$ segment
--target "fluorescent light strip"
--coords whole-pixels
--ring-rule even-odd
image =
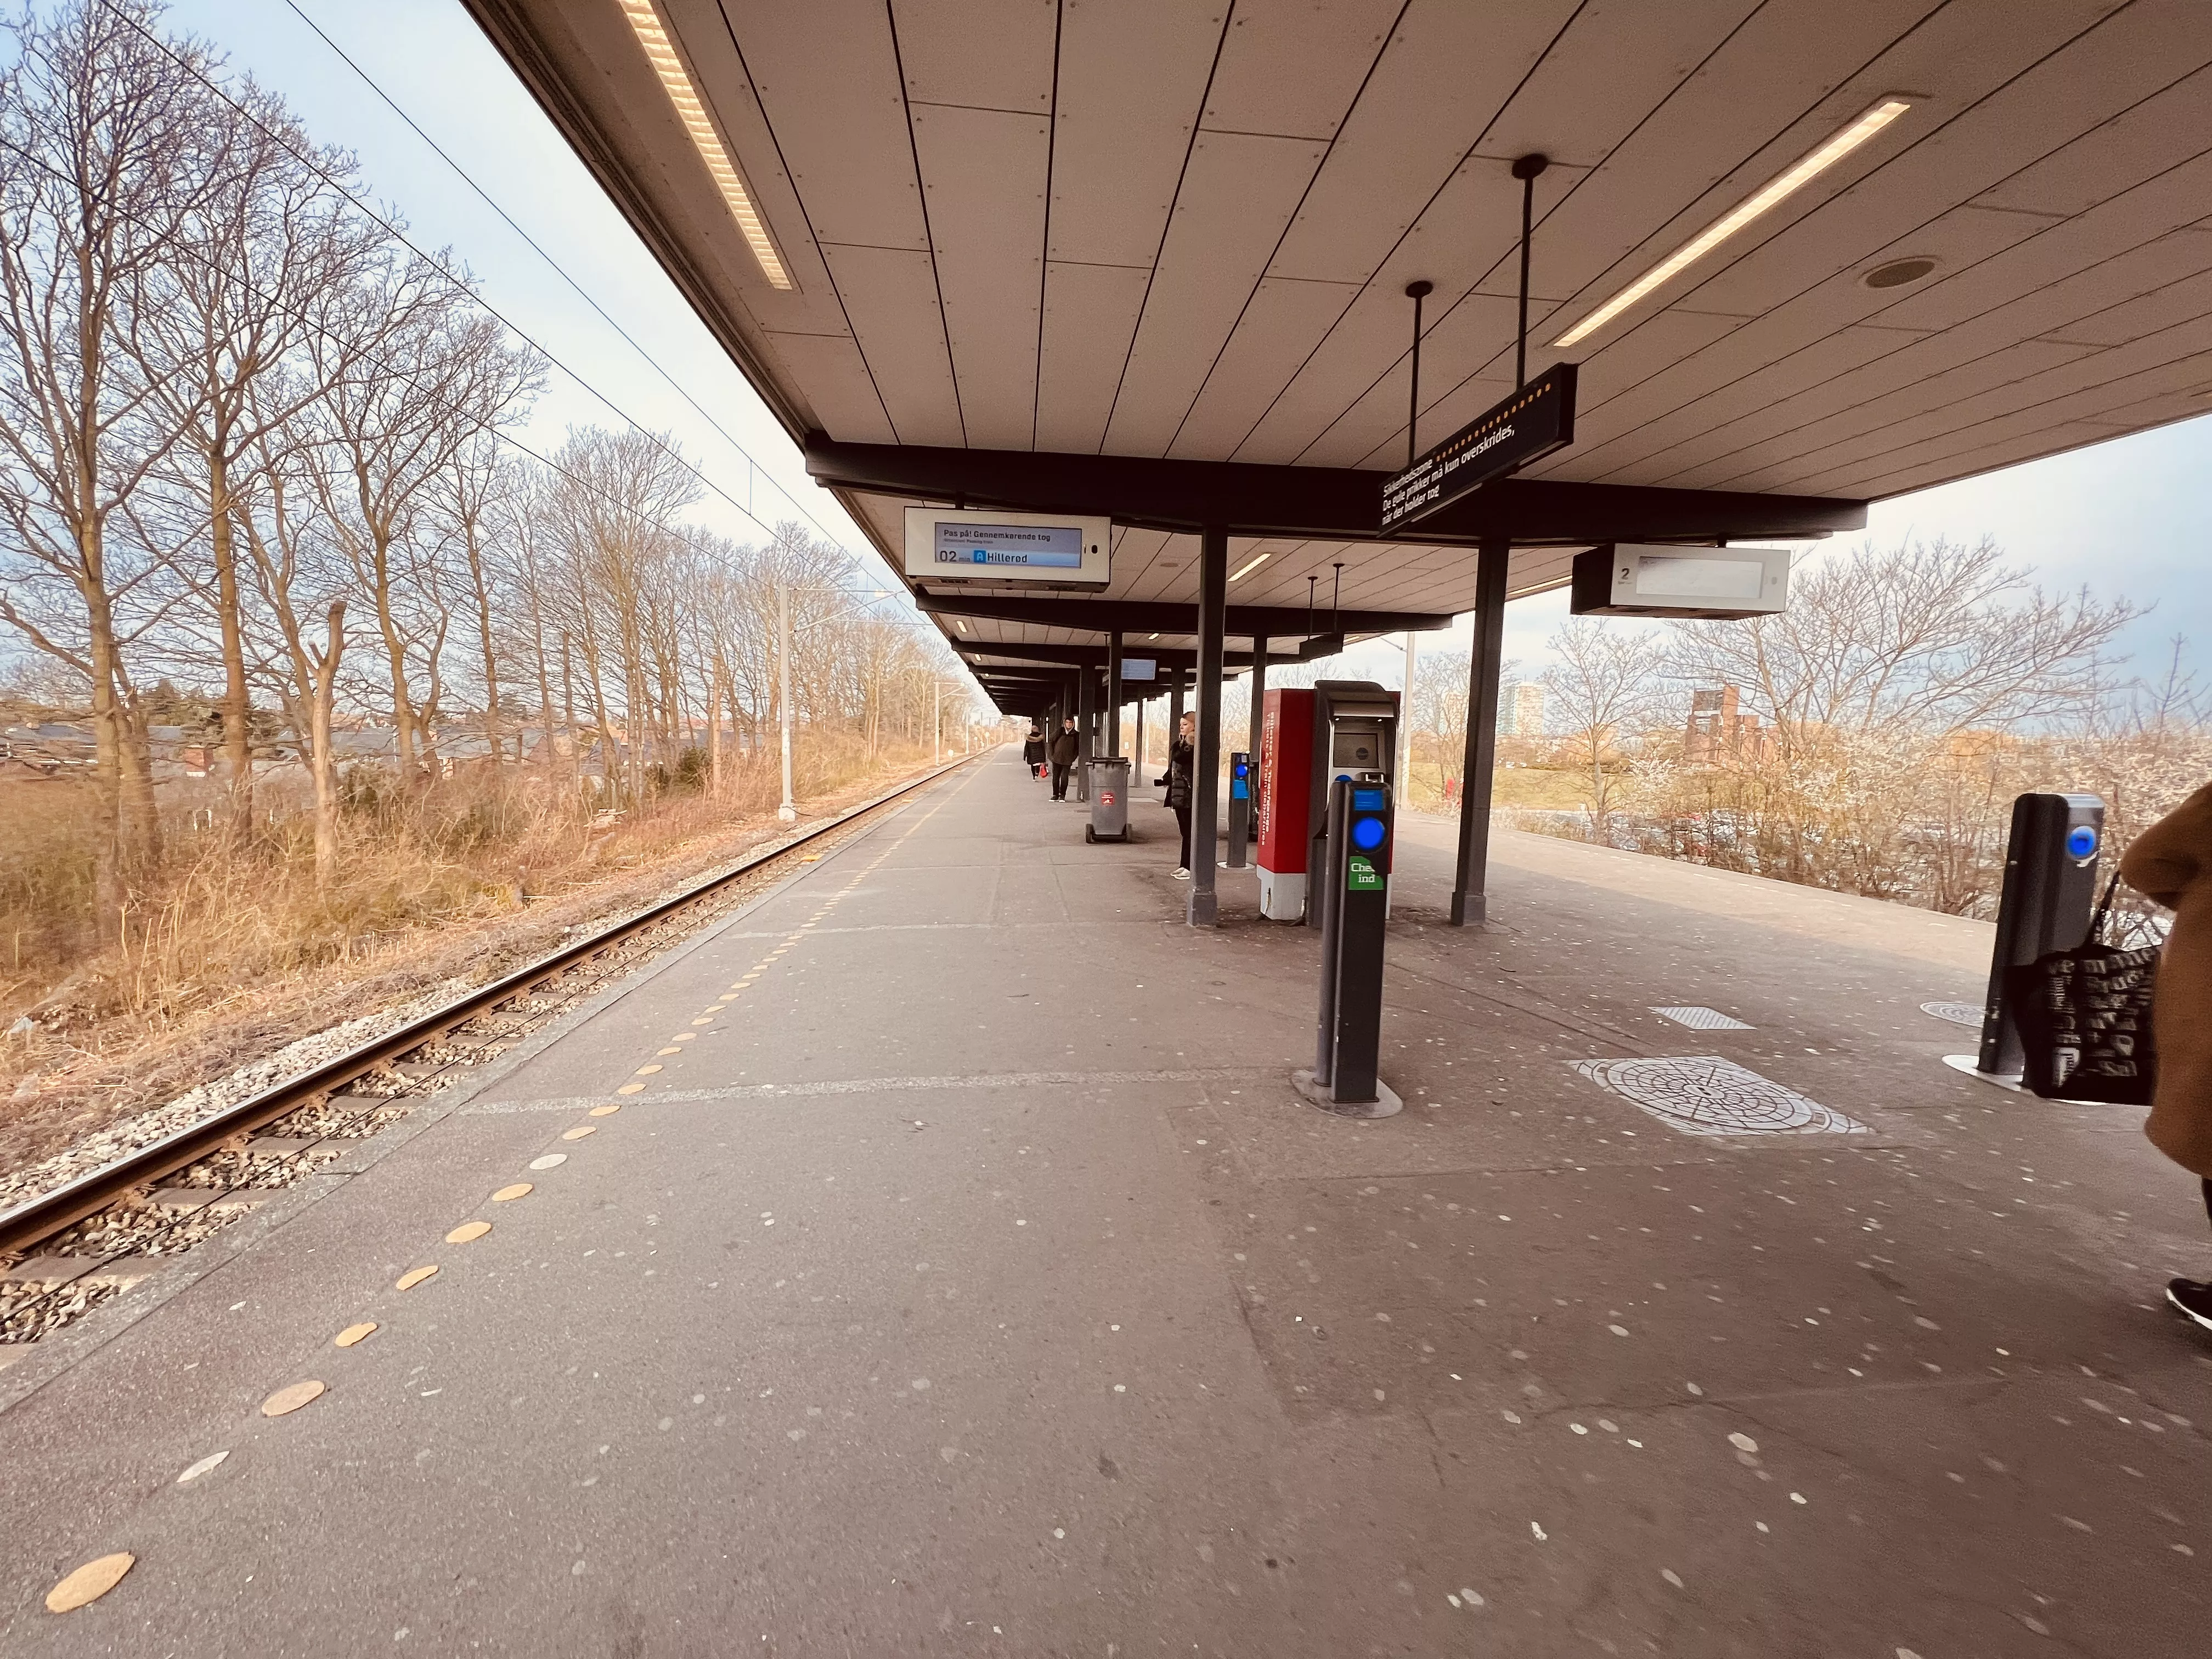
[[[682,60],[649,0],[619,0],[622,9],[769,283],[778,290],[791,290],[794,284],[775,250],[742,179],[730,158]]]
[[[1268,552],[1262,552],[1251,560],[1227,579],[1232,583],[1252,571],[1273,556]]]
[[[1882,100],[1648,272],[1552,343],[1557,348],[1571,347],[1589,336],[1873,137],[1912,106],[1910,100],[1892,96]]]

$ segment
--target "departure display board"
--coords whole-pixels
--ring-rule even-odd
[[[1106,518],[914,507],[906,510],[904,574],[915,581],[1006,585],[1044,584],[1103,586],[1110,578],[1111,523]]]

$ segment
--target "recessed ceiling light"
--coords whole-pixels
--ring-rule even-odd
[[[1567,348],[1581,341],[1869,141],[1911,106],[1911,100],[1895,95],[1886,97],[1687,243],[1684,244],[1553,343],[1555,348]]]
[[[1232,583],[1252,571],[1273,556],[1268,552],[1262,552],[1255,556],[1228,578],[1229,581]]]
[[[1890,261],[1869,270],[1860,279],[1863,287],[1878,290],[1902,287],[1922,280],[1936,270],[1937,262],[1931,258],[1912,257]]]
[[[623,11],[769,283],[778,290],[791,290],[794,285],[771,240],[739,172],[728,155],[686,68],[650,0],[618,0]]]

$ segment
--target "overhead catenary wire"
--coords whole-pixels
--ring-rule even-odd
[[[467,293],[486,313],[699,481],[701,484],[773,537],[775,530],[603,392],[489,302],[477,289],[354,192],[311,155],[303,155],[285,134],[272,129],[225,88],[180,56],[170,45],[110,0],[102,0],[111,11],[177,65],[313,173],[369,220],[455,287]],[[848,556],[854,556],[839,538],[831,534],[827,538]]]
[[[642,359],[732,450],[744,458],[754,474],[775,479],[744,447],[565,267],[512,217],[501,205],[410,116],[400,104],[313,20],[296,0],[283,0],[288,8],[412,131]],[[775,487],[821,535],[842,546],[841,542],[778,483]]]

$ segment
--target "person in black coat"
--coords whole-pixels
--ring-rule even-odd
[[[1194,755],[1195,714],[1186,711],[1170,743],[1166,803],[1176,816],[1179,826],[1181,846],[1179,864],[1172,874],[1178,879],[1191,879],[1191,815]]]
[[[1050,749],[1051,774],[1054,801],[1065,800],[1069,773],[1079,758],[1080,745],[1076,720],[1070,716],[1064,722],[1063,730],[1054,738]]]
[[[1024,742],[1024,762],[1035,777],[1043,776],[1047,756],[1047,747],[1042,726],[1034,725],[1030,729]]]

